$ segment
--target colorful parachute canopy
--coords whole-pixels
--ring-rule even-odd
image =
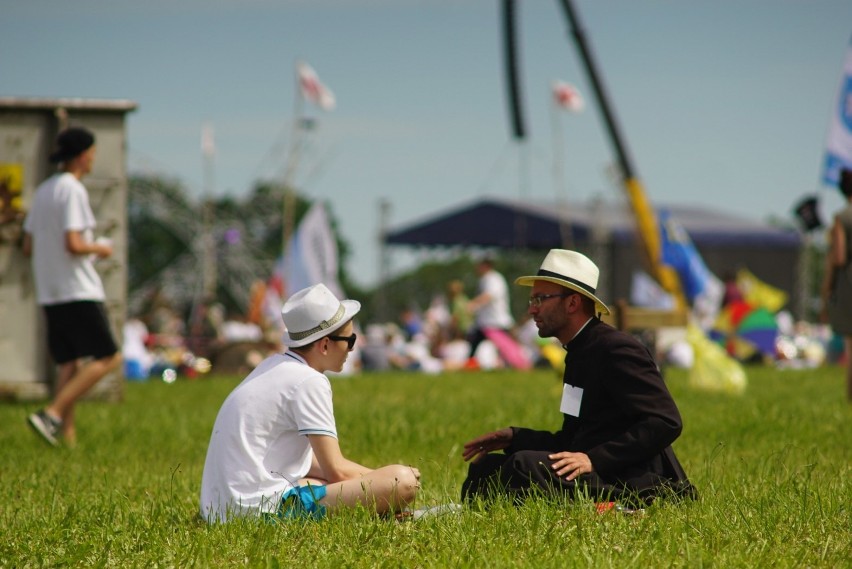
[[[722,309],[709,336],[727,348],[728,353],[739,359],[747,359],[758,353],[768,357],[774,357],[776,352],[775,346],[778,334],[778,327],[773,313],[765,307],[754,305],[745,301],[731,303]]]

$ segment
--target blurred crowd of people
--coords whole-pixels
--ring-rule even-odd
[[[215,366],[221,372],[241,373],[255,365],[271,350],[277,349],[277,341],[264,338],[264,328],[257,322],[252,322],[247,315],[227,311],[222,304],[214,302],[202,302],[190,310],[188,316],[183,315],[167,302],[157,301],[146,314],[130,318],[125,322],[123,351],[126,377],[132,380],[143,380],[155,375],[171,382],[179,376],[191,378],[207,373]]]
[[[363,341],[360,336],[355,359],[362,370],[381,371],[394,369],[437,373],[464,369],[471,370],[479,369],[490,370],[512,366],[501,353],[497,345],[488,339],[479,340],[474,347],[469,336],[470,328],[463,328],[458,325],[447,296],[438,295],[422,314],[412,310],[405,310],[398,324],[394,322],[368,324],[364,330]],[[540,352],[536,328],[530,320],[510,330],[517,344],[518,349],[524,351],[528,360],[534,365],[539,359]]]
[[[539,338],[536,324],[526,316],[516,322],[509,309],[509,285],[503,276],[495,270],[491,258],[482,258],[476,266],[478,280],[476,290],[466,290],[462,280],[451,280],[443,291],[437,291],[428,307],[409,306],[390,322],[356,323],[357,343],[341,374],[349,375],[364,371],[398,370],[436,374],[446,371],[544,367],[561,371],[565,353],[555,340]],[[258,282],[246,315],[229,312],[220,303],[204,302],[182,314],[164,302],[154,301],[145,316],[128,319],[124,332],[125,375],[130,379],[144,379],[154,376],[170,381],[179,376],[193,378],[209,372],[243,374],[272,352],[282,351],[283,323],[280,317],[280,296]],[[825,363],[844,363],[843,346],[826,325],[795,321],[788,311],[780,311],[772,316],[774,323],[764,348],[756,353],[762,362],[784,368],[816,367]],[[646,340],[661,365],[691,368],[694,361],[693,350],[683,333]],[[732,275],[725,278],[723,309],[744,301]],[[725,346],[731,356],[737,357],[730,338],[712,338]],[[759,361],[752,355],[751,364]]]
[[[429,306],[422,312],[412,307],[403,311],[397,323],[369,324],[364,331],[364,340],[358,344],[357,356],[352,364],[369,371],[409,370],[435,374],[445,371],[464,370],[489,370],[507,367],[526,369],[538,364],[549,365],[543,357],[535,323],[528,319],[516,324],[510,310],[510,292],[504,276],[494,269],[493,259],[485,256],[476,263],[477,289],[473,295],[468,295],[461,280],[454,280],[448,283],[445,291],[434,296]]]
[[[382,323],[356,323],[357,344],[342,374],[352,374],[361,371],[403,370],[430,373],[462,369],[479,370],[550,365],[542,353],[542,348],[553,343],[539,339],[535,324],[528,318],[516,324],[509,311],[509,289],[504,277],[494,269],[491,259],[483,259],[477,266],[479,284],[476,291],[467,292],[461,280],[449,281],[445,291],[439,291],[426,309],[413,306],[402,311],[396,320]],[[183,314],[163,300],[153,299],[146,314],[127,319],[124,331],[125,372],[129,379],[143,380],[153,376],[171,380],[178,376],[194,378],[213,369],[220,373],[244,373],[273,351],[282,351],[281,341],[284,331],[275,294],[259,284],[247,314],[229,313],[220,303],[206,302],[190,308]]]

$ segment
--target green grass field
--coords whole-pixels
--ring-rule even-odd
[[[249,521],[208,528],[197,516],[201,472],[211,427],[219,405],[238,379],[221,377],[167,384],[155,381],[128,384],[124,403],[83,402],[78,411],[79,445],[75,450],[50,448],[31,433],[24,420],[35,404],[0,404],[0,567],[108,566],[161,567],[672,567],[852,567],[852,406],[845,401],[841,368],[802,371],[748,368],[750,384],[744,397],[700,393],[689,388],[686,372],[670,370],[665,377],[685,419],[685,431],[674,448],[701,495],[700,501],[677,505],[657,503],[642,515],[598,514],[589,503],[555,503],[536,499],[517,509],[500,502],[487,511],[468,509],[460,514],[400,524],[355,511],[320,522],[296,522],[282,527]],[[333,379],[336,413],[343,452],[363,464],[409,463],[420,467],[424,486],[419,501],[423,506],[456,501],[467,468],[460,458],[461,444],[476,435],[508,424],[550,429],[559,427],[560,380],[551,371],[448,374],[436,377],[397,373]]]

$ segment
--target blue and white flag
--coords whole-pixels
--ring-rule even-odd
[[[844,168],[852,169],[852,43],[851,41],[844,64],[843,73],[838,92],[837,98],[833,107],[827,136],[826,149],[822,178],[824,184],[834,186],[838,183],[840,170]]]
[[[671,216],[670,211],[662,210],[659,214],[662,262],[670,266],[676,270],[681,281],[684,294],[692,306],[691,315],[693,320],[702,330],[708,330],[715,320],[721,305],[724,289],[722,282],[711,272],[683,226]]]
[[[661,210],[659,214],[659,219],[661,239],[661,259],[663,263],[672,267],[676,270],[680,278],[684,293],[688,301],[692,302],[696,297],[703,293],[712,274],[706,266],[701,256],[683,226],[673,218],[668,210]]]

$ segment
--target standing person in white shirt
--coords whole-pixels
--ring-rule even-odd
[[[468,302],[467,309],[475,315],[474,324],[468,335],[470,346],[469,359],[466,367],[476,367],[475,353],[479,345],[485,338],[484,330],[489,328],[507,331],[513,326],[514,321],[511,315],[509,303],[509,290],[505,278],[493,268],[493,259],[486,257],[477,262],[476,271],[479,278],[478,285],[478,294]]]
[[[29,425],[51,445],[57,446],[62,438],[71,447],[77,442],[74,415],[75,402],[100,380],[120,365],[121,356],[111,330],[104,305],[105,295],[101,280],[93,265],[93,259],[109,257],[113,252],[112,245],[92,239],[96,221],[89,203],[88,193],[80,179],[91,172],[95,151],[95,136],[84,128],[71,127],[58,134],[54,150],[49,157],[50,161],[60,165],[60,170],[37,188],[24,225],[24,253],[32,258],[37,300],[46,315],[49,353],[58,367],[55,395],[47,407],[28,417]],[[91,358],[85,364],[82,358]]]
[[[349,460],[341,453],[333,410],[331,385],[324,372],[340,372],[356,341],[352,319],[360,311],[360,303],[352,300],[338,300],[325,285],[318,284],[295,293],[282,307],[287,353],[270,355],[233,390],[221,407],[214,424],[203,471],[200,498],[200,514],[209,523],[222,523],[238,517],[257,516],[275,520],[306,518],[320,519],[340,509],[361,505],[380,514],[402,512],[414,499],[419,486],[420,470],[411,466],[391,465],[373,469]]]

